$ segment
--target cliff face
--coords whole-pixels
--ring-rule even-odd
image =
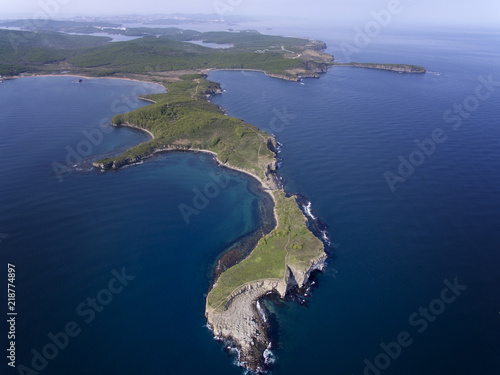
[[[296,287],[302,288],[306,286],[311,273],[315,270],[323,270],[325,266],[326,254],[311,260],[310,266],[300,269],[287,266],[287,271],[284,279],[266,279],[248,283],[232,293],[223,306],[216,309],[206,306],[206,318],[211,329],[216,337],[222,339],[231,339],[239,349],[239,360],[242,366],[250,369],[259,372],[264,364],[263,354],[269,344],[265,324],[256,307],[257,301],[262,297],[271,292],[277,293],[282,298],[292,289]]]
[[[288,265],[291,275],[289,276],[293,277],[298,287],[300,288],[304,287],[307,283],[310,277],[312,272],[317,270],[319,271],[323,271],[325,264],[326,258],[326,254],[324,254],[317,258],[311,260],[309,266],[304,269],[297,268],[292,266],[293,265]]]
[[[202,92],[203,95],[217,95],[222,93],[223,91],[219,83],[213,83],[209,85],[207,89]]]
[[[310,71],[317,74],[320,73],[326,73],[328,68],[328,65],[325,63],[319,63],[315,61],[309,60],[308,61],[304,61],[304,65],[308,71]]]

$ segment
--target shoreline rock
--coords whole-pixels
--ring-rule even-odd
[[[267,332],[266,324],[263,320],[257,308],[257,304],[260,299],[271,293],[275,293],[282,299],[297,288],[301,289],[306,287],[312,272],[324,270],[327,257],[326,253],[315,259],[311,260],[310,266],[306,269],[292,269],[289,265],[284,279],[267,279],[250,282],[233,292],[227,300],[222,311],[211,308],[207,305],[205,314],[209,327],[216,338],[228,340],[236,345],[239,351],[239,362],[241,366],[258,373],[263,372],[266,368],[264,352],[269,348],[270,341]]]

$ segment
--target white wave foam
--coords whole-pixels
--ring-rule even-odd
[[[326,230],[322,230],[324,231],[321,231],[321,236],[324,241],[329,245],[331,245],[331,241]]]
[[[270,342],[268,346],[266,349],[263,354],[264,359],[264,363],[267,365],[271,365],[275,363],[276,363],[276,358],[275,354],[271,351],[271,344]]]
[[[307,216],[308,216],[314,220],[318,219],[313,215],[311,210],[312,204],[313,203],[309,202],[308,201],[307,206],[303,206],[305,212]]]
[[[267,318],[265,312],[262,308],[260,304],[260,301],[257,300],[256,305],[257,310],[259,314],[259,315],[264,323],[267,323]]]
[[[240,367],[246,367],[246,362],[244,361],[240,361],[240,352],[238,348],[234,346],[228,346],[227,349],[230,355],[231,355],[235,356],[234,365]]]

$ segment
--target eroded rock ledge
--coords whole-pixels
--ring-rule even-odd
[[[275,198],[275,209],[278,225],[271,233],[260,240],[256,248],[245,260],[222,273],[207,297],[205,313],[210,328],[217,339],[231,341],[239,349],[239,364],[244,367],[258,373],[265,369],[264,351],[269,347],[270,340],[267,336],[267,327],[256,306],[259,299],[273,292],[282,298],[298,289],[307,288],[312,271],[322,271],[325,267],[326,256],[323,243],[308,230],[306,218],[297,205],[295,196],[287,197],[281,189],[272,192]],[[258,277],[264,275],[269,277]]]
[[[310,266],[304,269],[298,269],[288,266],[285,278],[281,279],[267,279],[255,281],[244,285],[230,295],[222,309],[213,309],[207,305],[206,316],[209,326],[215,336],[219,339],[228,339],[235,343],[239,350],[239,361],[242,366],[259,373],[264,367],[264,352],[268,347],[270,342],[267,336],[265,324],[255,305],[259,299],[270,293],[276,293],[282,298],[295,287],[302,288],[306,287],[311,273],[316,270],[322,271],[325,267],[326,253],[316,258],[311,260]]]

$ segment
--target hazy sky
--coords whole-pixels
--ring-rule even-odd
[[[10,13],[37,14],[48,14],[53,18],[63,17],[69,14],[91,15],[104,14],[129,14],[133,13],[148,14],[165,14],[178,12],[187,13],[213,13],[220,12],[233,15],[259,15],[289,17],[302,17],[312,20],[316,19],[337,24],[361,25],[371,19],[371,12],[378,12],[389,7],[390,2],[394,4],[394,9],[402,10],[392,20],[399,25],[417,25],[426,26],[443,25],[468,26],[472,25],[500,27],[500,0],[335,0],[146,0],[0,0],[0,18],[6,18]]]

